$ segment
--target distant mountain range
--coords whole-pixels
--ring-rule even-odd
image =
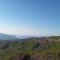
[[[0,34],[0,40],[12,40],[21,39],[25,39],[33,36],[27,35],[12,35],[1,33]]]
[[[39,35],[16,35],[16,38],[21,39],[32,38],[38,38],[43,37],[45,36]]]
[[[31,38],[34,37],[38,37],[38,38],[43,36],[37,36],[25,35],[12,35],[1,33],[0,34],[0,40],[11,40],[22,39],[30,38],[31,36]]]
[[[3,40],[13,40],[17,39],[16,36],[6,34],[2,33],[0,33],[0,39]]]

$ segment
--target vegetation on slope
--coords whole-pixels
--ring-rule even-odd
[[[24,60],[25,59],[28,60],[28,56],[30,60],[40,60],[41,59],[43,60],[44,59],[44,60],[49,60],[50,59],[50,60],[59,60],[60,59],[60,41],[59,41],[60,38],[59,37],[57,38],[57,36],[54,37],[53,35],[52,37],[46,37],[46,38],[33,38],[33,39],[30,39],[30,38],[23,40],[14,41],[14,42],[10,41],[7,42],[7,41],[1,41],[1,43],[0,43],[0,60],[17,60],[19,58],[21,60],[21,59]],[[56,41],[57,39],[58,41]],[[54,41],[55,38],[55,41]],[[58,38],[59,38],[59,39]],[[52,40],[51,39],[52,39]]]

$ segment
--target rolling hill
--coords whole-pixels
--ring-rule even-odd
[[[12,41],[0,40],[0,60],[59,60],[60,58],[60,39],[59,41],[60,37],[56,36],[49,36],[51,37],[46,37],[34,38],[30,38],[18,40]]]

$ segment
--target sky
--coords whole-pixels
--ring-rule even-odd
[[[60,0],[0,0],[0,33],[14,34],[15,36],[15,34],[24,35],[60,35]]]

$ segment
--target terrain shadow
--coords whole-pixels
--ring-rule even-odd
[[[17,56],[12,59],[13,60],[31,60],[31,57],[28,55],[19,55],[21,56]]]
[[[29,55],[25,55],[23,59],[21,60],[31,60],[31,57]]]

